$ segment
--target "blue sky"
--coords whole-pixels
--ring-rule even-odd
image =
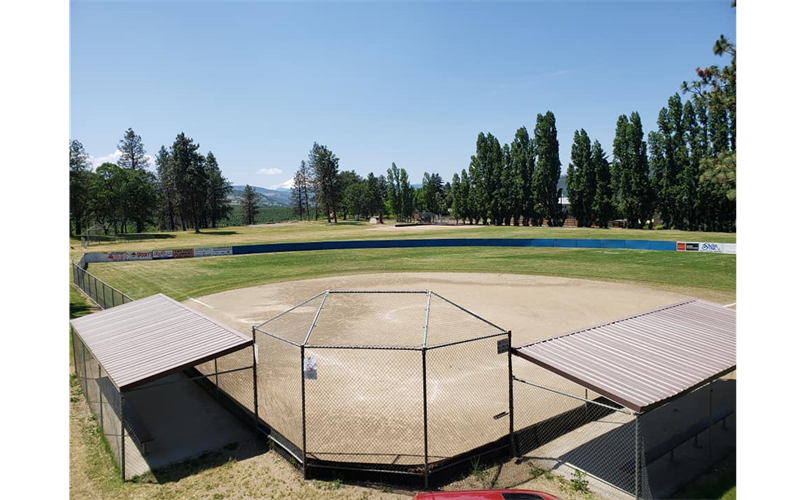
[[[419,182],[424,172],[439,172],[446,181],[468,165],[478,132],[491,132],[503,143],[510,142],[521,125],[533,133],[536,115],[551,110],[556,115],[563,169],[567,168],[574,129],[584,128],[610,152],[617,116],[638,111],[646,131],[654,129],[657,113],[684,80],[695,79],[694,67],[728,62],[712,55],[712,43],[722,34],[735,41],[735,11],[728,0],[698,2],[414,2],[287,3],[275,2],[72,2],[70,12],[70,138],[79,140],[96,161],[109,160],[128,126],[141,136],[150,155],[183,131],[200,143],[202,152],[214,151],[226,177],[234,183],[271,187],[289,179],[315,141],[328,146],[341,159],[340,168],[383,175],[393,161],[408,172],[413,182]]]

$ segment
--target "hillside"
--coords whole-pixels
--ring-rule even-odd
[[[258,193],[258,206],[262,207],[275,206],[290,206],[290,191],[273,190],[256,186],[251,186]],[[244,185],[233,186],[234,192],[232,198],[231,196],[232,203],[237,203],[245,187]]]

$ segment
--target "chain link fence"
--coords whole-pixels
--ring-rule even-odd
[[[497,453],[510,455],[512,442],[510,334],[432,292],[375,292],[327,291],[254,328],[257,351],[263,353],[257,368],[258,421],[273,443],[299,464],[306,475],[315,471],[357,471],[421,478],[427,486],[434,475],[479,456]]]
[[[642,413],[636,413],[548,370],[515,356],[513,373],[515,416],[515,443],[517,459],[485,464],[493,472],[486,475],[497,487],[514,487],[538,478],[558,478],[563,487],[609,499],[640,499],[667,498],[735,449],[735,374],[729,374],[655,409]],[[491,487],[491,482],[478,482],[477,475],[451,484],[450,489]]]
[[[72,275],[74,285],[85,293],[94,303],[103,309],[106,309],[129,302],[134,301],[131,297],[114,288],[97,278],[88,271],[78,264],[72,263]]]
[[[205,435],[204,439],[188,441],[182,430],[174,427],[187,425],[188,421],[173,415],[169,418],[163,418],[167,412],[184,412],[190,420],[194,411],[208,412],[210,408],[202,405],[204,390],[237,415],[244,416],[249,429],[255,428],[253,349],[244,349],[199,365],[183,372],[167,375],[147,384],[121,392],[79,336],[71,330],[76,375],[91,412],[122,478],[128,480],[150,473],[158,476],[166,467],[228,444],[216,441],[216,436]],[[214,423],[216,416],[207,419]]]

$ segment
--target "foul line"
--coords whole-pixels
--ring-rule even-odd
[[[202,305],[211,309],[215,309],[214,308],[201,301],[191,297],[188,297],[188,299],[198,303]]]
[[[724,308],[727,308],[737,305],[737,302],[729,304],[726,305],[723,305]]]

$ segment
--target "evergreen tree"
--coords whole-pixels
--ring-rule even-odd
[[[70,140],[69,146],[70,152],[69,194],[70,226],[70,235],[72,235],[74,226],[76,235],[82,234],[84,227],[84,223],[89,219],[91,202],[90,193],[90,187],[92,176],[90,158],[84,149],[83,145],[77,140]]]
[[[339,186],[339,159],[325,146],[314,142],[313,148],[310,151],[308,161],[315,173],[316,195],[327,214],[327,221],[337,223],[337,210],[339,207],[339,197],[341,193]]]
[[[564,220],[560,199],[561,194],[558,188],[558,183],[561,172],[561,164],[559,156],[559,146],[554,114],[549,110],[545,115],[538,114],[534,134],[534,151],[537,156],[535,174],[532,183],[536,198],[534,208],[537,220],[537,225],[541,225],[543,218],[547,220],[549,227],[563,226]]]
[[[208,152],[205,162],[205,175],[208,181],[207,212],[211,223],[211,227],[215,228],[218,221],[228,219],[232,209],[229,203],[229,198],[233,192],[232,184],[223,176],[216,158],[212,152]]]
[[[293,216],[294,215],[301,221],[305,216],[305,200],[303,192],[304,179],[300,171],[297,171],[294,176],[294,181],[290,191],[290,197]]]
[[[124,137],[120,140],[117,148],[121,155],[116,164],[122,168],[132,170],[141,170],[150,166],[150,162],[140,136],[135,134],[131,127],[124,133]]]
[[[243,223],[246,225],[254,225],[255,223],[258,212],[257,197],[257,192],[251,186],[247,184],[242,193],[240,199],[240,204]]]
[[[158,193],[159,206],[157,212],[158,228],[163,229],[168,229],[172,231],[176,230],[176,217],[178,217],[176,183],[173,174],[170,152],[163,145],[157,154],[155,160],[157,173]]]
[[[205,163],[205,157],[197,152],[199,145],[194,143],[193,139],[188,137],[183,132],[178,135],[171,148],[170,155],[171,163],[183,228],[187,222],[192,223],[195,233],[199,234],[202,221],[202,213],[205,207],[208,181],[206,176]]]

